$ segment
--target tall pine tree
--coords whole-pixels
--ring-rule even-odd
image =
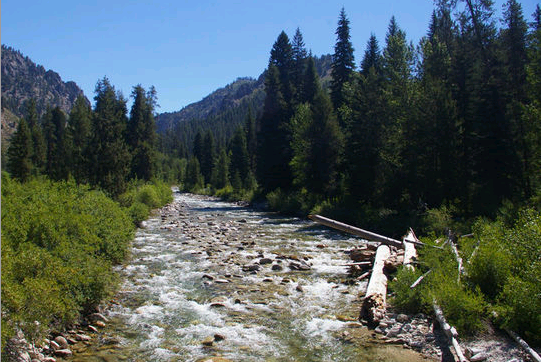
[[[89,146],[91,157],[91,171],[90,178],[92,183],[99,186],[111,195],[116,196],[125,191],[130,170],[130,156],[127,144],[124,137],[127,120],[126,100],[119,94],[115,90],[106,77],[98,81],[95,91],[95,105],[92,122],[92,138]]]
[[[32,169],[32,141],[30,131],[25,120],[21,119],[9,147],[7,151],[8,158],[7,163],[7,169],[13,177],[22,182],[27,181],[31,175]]]
[[[334,50],[332,66],[331,98],[335,109],[339,109],[345,100],[343,87],[346,82],[349,82],[353,73],[355,68],[354,59],[354,49],[350,40],[350,34],[349,21],[346,16],[344,8],[342,8],[339,18],[337,30],[336,29],[337,41]]]

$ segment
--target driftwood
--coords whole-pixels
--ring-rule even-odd
[[[370,275],[371,272],[370,271],[363,273],[363,274],[358,277],[357,276],[357,281],[361,281]]]
[[[372,241],[379,242],[383,244],[394,246],[399,248],[403,248],[402,242],[394,239],[390,238],[368,231],[352,226],[318,215],[309,215],[308,217],[312,220],[321,224],[327,226],[359,236]]]
[[[385,260],[390,256],[390,248],[386,245],[380,245],[377,250],[373,268],[361,311],[361,317],[373,323],[378,323],[385,315],[386,307],[387,277],[383,272]]]
[[[410,287],[410,289],[412,289],[416,287],[432,270],[433,269],[430,269],[418,278]]]
[[[437,304],[435,299],[433,303],[433,307],[435,314],[436,318],[438,321],[442,329],[447,336],[451,343],[460,362],[466,362],[468,361],[464,355],[456,337],[458,337],[458,334],[455,328],[449,325],[446,320],[441,309]]]
[[[373,264],[369,261],[363,261],[361,262],[354,262],[341,265],[343,266],[367,266]]]
[[[541,362],[541,358],[538,353],[529,346],[519,335],[512,331],[506,328],[505,327],[506,332],[527,352],[536,362]]]
[[[417,254],[415,245],[411,242],[418,241],[413,231],[411,228],[409,232],[403,240],[404,254],[404,259],[403,264],[407,269],[412,270],[414,269],[412,262],[417,258]]]

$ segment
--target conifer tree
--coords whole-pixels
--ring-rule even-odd
[[[46,160],[46,147],[41,125],[40,124],[37,112],[35,99],[31,98],[26,103],[26,110],[25,119],[31,134],[32,142],[32,155],[33,173],[36,174],[43,172]]]
[[[92,111],[85,98],[80,95],[76,100],[74,106],[70,112],[69,121],[66,132],[71,146],[70,168],[70,173],[74,176],[76,181],[80,183],[88,182],[89,178],[89,160],[87,159],[87,155],[91,133],[91,127]]]
[[[225,148],[220,148],[220,149],[216,165],[215,180],[215,184],[214,186],[218,189],[224,188],[230,184],[229,177],[229,158],[226,152]]]
[[[376,176],[377,183],[386,191],[381,202],[386,205],[391,205],[402,198],[401,191],[402,189],[398,183],[400,179],[399,175],[403,168],[403,153],[405,149],[405,141],[403,137],[403,129],[412,109],[410,108],[412,77],[411,72],[413,57],[412,47],[407,44],[405,34],[398,26],[394,17],[392,17],[388,28],[385,48],[383,52],[382,64],[383,86],[383,96],[385,101],[383,122],[381,130],[381,139],[379,153],[381,162],[378,168],[379,172]]]
[[[239,127],[236,131],[231,141],[230,148],[231,154],[230,167],[230,171],[233,176],[237,172],[242,182],[247,181],[249,178],[250,169],[249,164],[249,157],[247,149],[246,139],[243,130]]]
[[[279,84],[279,88],[288,108],[291,113],[293,97],[295,92],[293,83],[292,82],[292,76],[294,71],[295,65],[292,46],[286,33],[282,30],[273,46],[271,52],[270,61],[269,63],[275,66],[278,74]]]
[[[92,139],[89,147],[91,156],[91,172],[90,177],[92,183],[99,186],[111,195],[116,196],[125,191],[130,168],[131,159],[124,135],[127,122],[127,114],[126,101],[121,94],[117,93],[106,77],[98,81],[95,91],[95,107],[92,122]]]
[[[500,36],[501,42],[501,51],[503,80],[502,88],[506,104],[506,115],[509,120],[512,133],[512,145],[521,164],[520,171],[517,176],[518,186],[529,197],[532,193],[528,175],[531,171],[531,166],[530,153],[527,144],[527,138],[526,129],[522,113],[524,104],[527,102],[526,93],[526,65],[528,60],[527,53],[527,24],[523,17],[521,5],[515,0],[510,0],[505,4],[504,19],[507,28],[502,29]]]
[[[205,184],[210,183],[213,170],[215,166],[215,142],[214,137],[210,130],[208,130],[205,135],[203,141],[202,155],[201,162],[200,166],[202,175],[203,175]]]
[[[156,93],[154,87],[147,94],[141,85],[136,85],[133,90],[132,95],[134,99],[126,131],[126,137],[129,148],[132,154],[131,173],[133,177],[144,180],[150,180],[154,175],[155,169],[155,141],[156,139],[154,117],[153,113],[156,102]]]
[[[374,34],[371,34],[367,44],[367,47],[365,51],[364,56],[361,62],[361,73],[366,77],[371,67],[373,67],[378,74],[381,70],[381,56],[379,47],[377,39]]]
[[[45,171],[48,176],[53,179],[56,180],[66,179],[68,175],[67,163],[69,163],[67,145],[65,132],[67,121],[66,115],[64,113],[58,106],[53,109],[47,111],[44,120],[44,135],[46,143],[46,164]]]
[[[200,128],[195,136],[193,143],[193,149],[192,147],[193,156],[198,159],[199,164],[201,164],[203,157],[203,146],[204,148],[203,141],[203,136],[202,131]]]
[[[294,65],[292,73],[292,82],[295,89],[295,103],[302,102],[303,87],[303,77],[305,72],[306,64],[307,57],[308,57],[303,38],[303,36],[299,28],[297,28],[293,40],[292,45],[293,59]]]
[[[249,158],[250,170],[252,174],[255,173],[256,167],[257,145],[257,137],[255,120],[253,114],[252,108],[250,106],[248,113],[246,117],[245,128],[247,148]]]
[[[266,73],[265,89],[266,95],[263,112],[259,122],[257,141],[258,148],[257,169],[257,177],[259,182],[265,191],[271,191],[277,188],[287,189],[291,184],[291,173],[289,167],[289,162],[291,159],[291,154],[289,128],[289,110],[281,91],[278,69],[274,64],[270,63]]]
[[[337,30],[336,29],[337,41],[334,50],[332,66],[331,98],[335,109],[340,108],[344,101],[343,87],[346,82],[349,82],[355,68],[354,59],[354,49],[350,40],[350,34],[349,21],[346,16],[344,8],[342,8],[339,18]]]
[[[309,57],[307,62],[307,66],[303,78],[302,87],[303,91],[301,101],[306,102],[313,103],[316,96],[321,89],[320,84],[319,76],[318,76],[313,57]]]
[[[30,131],[25,120],[21,119],[19,122],[17,129],[10,143],[7,153],[8,158],[7,163],[7,169],[14,178],[22,182],[27,181],[31,175],[32,171],[32,141]]]
[[[184,183],[186,190],[192,191],[196,191],[204,187],[204,182],[202,174],[201,174],[199,162],[196,157],[191,157],[187,164]]]

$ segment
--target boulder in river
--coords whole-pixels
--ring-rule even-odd
[[[294,261],[290,262],[289,267],[290,269],[295,270],[303,271],[310,270],[311,268],[308,264],[300,260],[297,262],[298,261]]]

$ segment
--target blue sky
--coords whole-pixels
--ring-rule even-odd
[[[340,10],[343,5],[350,22],[352,43],[355,49],[356,63],[359,64],[369,36],[373,32],[383,46],[387,26],[392,15],[396,17],[398,24],[415,44],[426,34],[433,4],[430,0],[388,1],[329,1],[279,0],[262,2],[245,0],[225,1],[192,0],[186,1],[165,1],[111,0],[75,1],[59,0],[39,1],[3,0],[2,5],[1,41],[28,56],[35,62],[59,73],[63,80],[75,80],[92,102],[96,81],[106,75],[114,86],[128,96],[133,86],[140,83],[146,88],[153,84],[158,92],[159,112],[176,111],[242,76],[257,77],[266,67],[271,47],[282,29],[292,38],[297,27],[301,28],[307,48],[317,55],[332,53],[336,39],[335,31]],[[528,22],[538,1],[524,0],[521,4]],[[500,19],[503,1],[495,1],[495,18]]]

